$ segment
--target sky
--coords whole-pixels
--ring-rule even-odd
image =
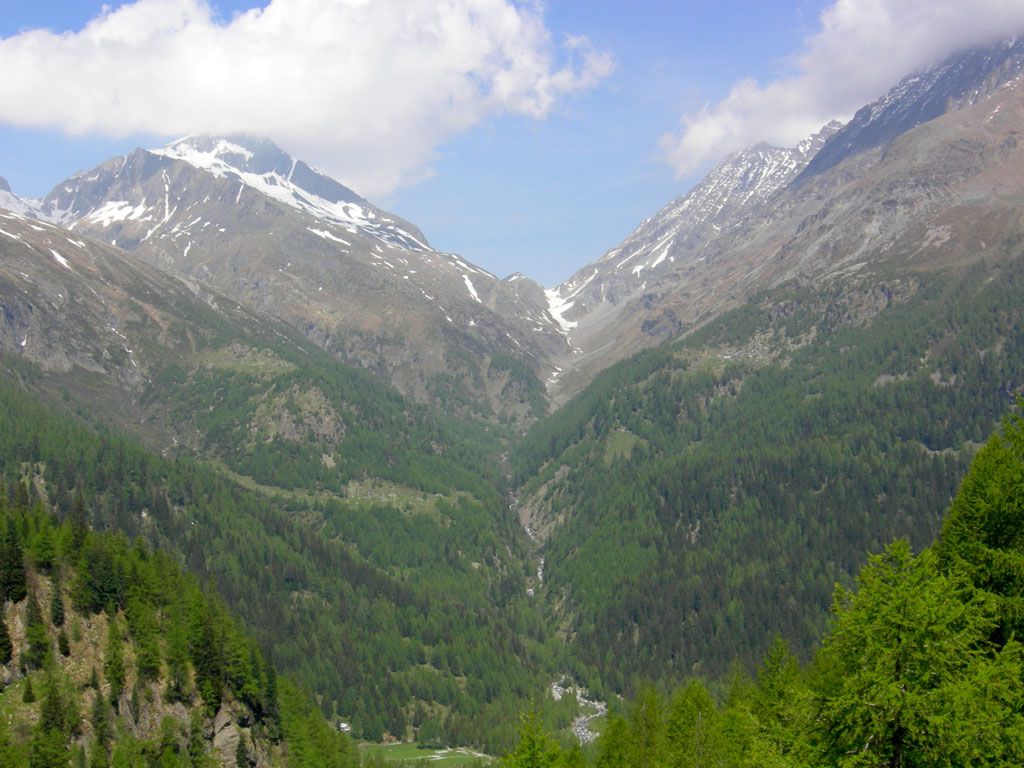
[[[42,196],[63,178],[138,147],[157,147],[188,133],[259,133],[421,228],[435,247],[455,252],[501,276],[518,271],[552,286],[619,243],[638,223],[687,190],[728,152],[759,141],[791,146],[832,118],[844,119],[906,75],[957,48],[1024,31],[1024,4],[1017,0],[747,0],[547,0],[135,0],[103,4],[89,0],[0,0],[0,172],[22,196]]]

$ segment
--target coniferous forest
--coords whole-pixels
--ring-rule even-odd
[[[802,664],[779,637],[751,672],[737,664],[711,690],[704,680],[692,679],[672,688],[647,683],[610,715],[596,747],[588,752],[560,746],[533,712],[521,717],[518,746],[501,761],[504,766],[779,766],[1010,766],[1024,762],[1024,649],[1020,642],[1024,537],[1024,419],[1016,412],[977,455],[948,512],[938,540],[917,554],[902,538],[870,557],[850,588],[836,587],[827,630],[812,658]]]

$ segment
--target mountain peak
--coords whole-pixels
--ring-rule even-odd
[[[913,128],[947,113],[975,103],[1024,73],[1024,39],[1009,38],[995,44],[958,51],[928,69],[907,76],[880,98],[858,110],[851,121],[827,140],[801,174],[796,183],[834,167],[847,158],[873,148],[882,147]]]
[[[10,193],[12,191],[10,185],[4,177],[0,176],[0,192],[6,192]]]
[[[268,138],[244,134],[224,135],[205,135],[189,136],[175,141],[162,148],[149,150],[149,154],[184,162],[219,178],[232,178],[272,199],[303,211],[321,220],[361,229],[388,243],[412,250],[425,251],[431,249],[421,232],[410,224],[379,209],[349,188],[329,176],[287,153]]]

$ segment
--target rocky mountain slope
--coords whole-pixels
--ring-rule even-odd
[[[415,226],[379,209],[344,186],[286,153],[264,138],[236,137],[189,137],[158,150],[139,150],[63,181],[39,204],[40,215],[85,235],[114,244],[159,267],[204,284],[283,319],[336,356],[382,375],[407,395],[458,412],[518,420],[543,413],[541,379],[550,369],[549,356],[568,347],[564,335],[544,306],[522,303],[503,281],[455,255],[435,250]]]
[[[950,112],[976,103],[1024,73],[1024,40],[1013,38],[995,44],[957,52],[924,71],[909,75],[883,96],[859,110],[850,121],[827,140],[800,175],[800,182],[834,167],[845,159],[870,149],[884,146],[908,130]]]
[[[879,101],[862,109],[848,126],[829,125],[816,138],[788,151],[753,147],[730,156],[694,189],[639,227],[628,239],[553,291],[577,354],[565,358],[572,369],[561,382],[560,400],[578,390],[599,370],[633,352],[700,325],[759,291],[791,279],[820,280],[871,268],[914,269],[952,257],[949,250],[974,238],[978,248],[991,247],[1014,230],[1006,208],[1020,181],[1015,150],[1024,46],[1012,40],[986,49],[958,53],[925,73],[904,80]]]
[[[412,403],[372,375],[336,360],[285,324],[194,281],[181,281],[124,253],[53,224],[0,210],[0,350],[33,365],[43,374],[32,377],[35,390],[60,400],[62,391],[94,418],[128,429],[153,448],[170,453],[194,451],[256,481],[279,486],[341,490],[351,480],[377,477],[413,486],[449,485],[449,479],[467,489],[479,483],[472,456],[477,453],[423,408]],[[388,434],[386,452],[378,435]]]

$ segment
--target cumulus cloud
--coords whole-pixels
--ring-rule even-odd
[[[585,37],[569,37],[557,44],[546,27],[540,5],[502,0],[405,0],[396,3],[367,0],[275,0],[222,22],[205,0],[137,0],[113,10],[107,9],[79,31],[63,34],[33,29],[0,41],[0,122],[29,127],[54,127],[75,135],[183,134],[242,132],[264,134],[367,195],[382,195],[424,176],[444,141],[492,116],[513,113],[541,119],[564,94],[591,88],[613,70],[611,55],[594,49]]]
[[[860,107],[878,97],[906,75],[924,68],[959,48],[992,42],[1024,31],[1024,2],[1015,0],[837,0],[821,14],[820,27],[791,58],[791,74],[764,84],[748,78],[735,84],[725,98],[682,118],[679,132],[662,137],[662,147],[677,175],[683,176],[717,161],[728,152],[762,141],[790,147],[832,119],[847,119]]]

